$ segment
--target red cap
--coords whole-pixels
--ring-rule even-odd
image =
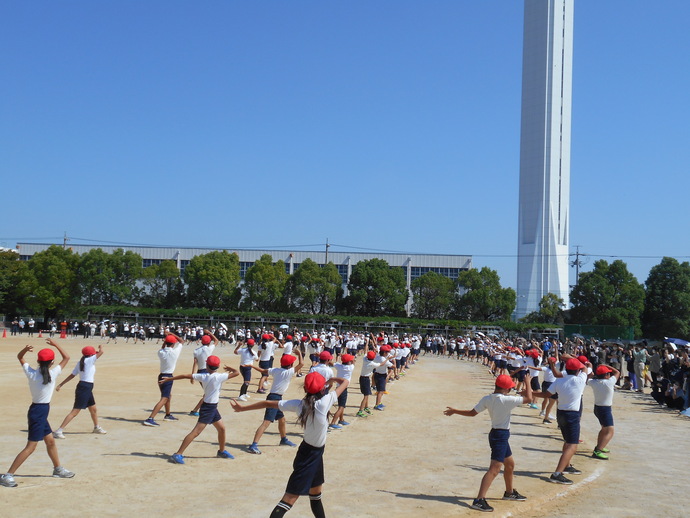
[[[302,342],[307,342],[309,340],[308,336],[302,336],[301,339]]]
[[[566,370],[579,370],[584,368],[584,366],[579,360],[575,358],[572,358],[567,360],[566,365]]]
[[[587,362],[589,361],[588,359],[585,355],[581,355],[576,358],[583,364],[589,363]]]
[[[384,341],[384,337],[379,336],[378,338],[377,336],[377,341],[380,342]]]
[[[293,336],[291,335],[287,335],[287,337],[286,337],[288,341],[292,341],[293,340]]]
[[[536,358],[537,357],[539,356],[539,352],[535,349],[531,349],[527,351],[526,352],[525,354]]]
[[[250,338],[246,342],[247,345],[251,345],[250,346],[255,344],[255,340]]]
[[[547,361],[550,363],[554,363],[556,362],[556,358],[552,356],[550,356]]]
[[[269,340],[271,339],[271,335],[267,334],[262,334],[261,338],[263,339],[261,340]]]
[[[354,361],[355,357],[353,355],[349,354],[343,354],[341,357],[341,361],[344,363],[346,363]]]
[[[210,344],[212,339],[211,338],[209,335],[203,335],[201,339],[201,343],[204,345],[208,345]]]
[[[53,361],[55,357],[55,352],[51,349],[43,348],[45,349],[41,349],[38,353],[38,360],[39,362],[48,361]]]
[[[313,340],[311,341],[316,342],[320,342],[320,338],[316,337],[315,337],[311,339]]]
[[[372,360],[376,357],[376,353],[373,351],[368,351],[367,354],[367,359]]]
[[[305,376],[304,386],[306,391],[310,394],[316,394],[320,392],[324,389],[326,381],[324,377],[320,373],[316,372],[311,372]]]
[[[87,356],[91,356],[96,354],[96,349],[92,346],[85,346],[82,350],[82,355]]]
[[[380,351],[385,352],[390,352],[392,349],[393,348],[389,345],[385,345],[380,347]]]
[[[170,334],[165,337],[165,343],[172,344],[176,343],[177,341],[176,337]]]
[[[296,361],[296,357],[292,355],[288,354],[283,354],[280,360],[280,362],[282,367],[287,367],[291,365]]]
[[[511,377],[508,375],[503,374],[498,376],[495,381],[496,386],[502,389],[510,389],[516,386]]]
[[[603,365],[599,365],[601,366],[598,366],[595,372],[596,375],[602,375],[613,372],[613,370],[607,366]]]
[[[206,362],[207,366],[213,368],[217,368],[219,367],[221,362],[220,358],[214,355],[212,355],[207,358]]]
[[[332,356],[330,352],[326,351],[322,351],[319,356],[319,360],[332,360]]]

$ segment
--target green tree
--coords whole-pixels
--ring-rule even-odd
[[[168,309],[172,309],[178,307],[184,303],[184,285],[175,261],[171,260],[165,260],[158,264],[154,264],[148,267],[143,270],[143,283],[144,291],[139,302],[146,307],[154,307]]]
[[[108,291],[106,294],[106,304],[132,304],[138,301],[140,291],[136,283],[142,278],[143,268],[143,261],[140,255],[131,251],[125,251],[122,249],[117,249],[111,254],[110,261],[112,273],[112,280]]]
[[[290,308],[296,311],[312,314],[334,314],[339,293],[342,289],[342,279],[335,265],[331,262],[322,267],[307,257],[300,265],[288,281],[287,292]]]
[[[664,257],[660,263],[652,268],[646,281],[646,295],[642,323],[642,328],[645,336],[659,339],[665,337],[685,337],[690,335],[690,263],[686,262],[680,263],[674,258]]]
[[[59,312],[68,312],[77,306],[79,302],[79,289],[77,279],[79,257],[70,250],[54,245],[44,251],[36,253],[27,263],[27,268],[20,269],[20,275],[18,279],[18,292],[22,298],[22,305],[29,311],[35,314],[41,314],[47,318],[55,318]]]
[[[286,271],[285,261],[280,260],[274,264],[272,258],[269,254],[265,254],[246,271],[243,289],[245,296],[242,302],[244,308],[251,311],[272,312],[279,312],[285,310],[284,299],[285,291],[289,276]]]
[[[413,315],[418,318],[427,319],[443,319],[448,317],[452,309],[455,295],[455,285],[454,281],[444,276],[434,272],[428,272],[411,282],[411,288],[413,299]]]
[[[481,270],[473,269],[460,272],[457,281],[458,294],[455,305],[455,316],[460,319],[474,321],[486,321],[507,320],[515,309],[516,303],[516,292],[511,288],[501,288],[500,278],[497,272],[484,266]]]
[[[645,292],[643,287],[628,270],[626,264],[619,259],[610,264],[604,260],[599,260],[594,263],[593,271],[580,273],[577,285],[571,290],[570,301],[573,306],[570,312],[569,320],[575,323],[598,325],[629,326],[635,328],[635,334],[639,335],[641,331],[641,317],[644,307]]]
[[[240,276],[239,258],[237,254],[224,251],[215,251],[193,257],[185,269],[184,280],[188,287],[187,291],[188,303],[195,307],[205,308],[209,310],[223,310],[227,311],[236,309],[238,300]]]
[[[0,251],[0,313],[5,314],[12,314],[16,313],[20,306],[19,302],[20,298],[17,292],[17,286],[20,276],[21,270],[26,267],[26,262],[19,260],[19,255],[13,251],[8,250],[6,251]]]
[[[354,265],[348,286],[347,308],[351,314],[366,316],[405,316],[405,307],[408,297],[404,272],[402,268],[392,267],[383,259],[375,258],[369,260],[361,261]]]
[[[522,318],[521,321],[527,323],[562,324],[564,319],[564,310],[565,304],[563,299],[552,293],[548,293],[543,296],[539,303],[539,310],[531,313]]]
[[[114,275],[112,268],[111,254],[106,253],[102,249],[98,248],[89,250],[87,253],[81,255],[79,259],[78,276],[78,282],[83,302],[88,305],[96,305],[107,304],[110,299],[109,293]]]

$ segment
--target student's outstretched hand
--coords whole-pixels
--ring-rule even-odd
[[[455,409],[454,409],[450,407],[446,407],[446,410],[443,411],[444,415],[449,416],[451,416],[455,414],[456,413]]]
[[[234,399],[231,399],[230,402],[231,407],[232,407],[235,412],[240,412],[244,410],[242,406]]]

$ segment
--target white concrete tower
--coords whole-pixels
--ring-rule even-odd
[[[549,292],[556,294],[568,304],[569,296],[569,214],[573,20],[573,0],[525,0],[524,11],[523,59],[518,248],[517,308],[516,315],[520,318],[537,309],[540,299]]]

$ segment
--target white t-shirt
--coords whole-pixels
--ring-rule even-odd
[[[327,415],[331,407],[337,403],[337,396],[335,391],[331,391],[320,399],[315,402],[315,408],[314,417],[308,420],[304,429],[304,441],[308,444],[314,447],[323,447],[326,441],[328,426],[328,420]],[[302,400],[285,400],[278,403],[279,409],[284,412],[289,411],[297,413],[301,412]]]
[[[333,372],[332,368],[325,364],[320,363],[315,366],[311,368],[309,372],[316,372],[321,373],[327,382],[333,376]]]
[[[262,361],[266,361],[270,360],[276,347],[276,342],[270,341],[265,343],[265,349],[263,348],[263,344],[257,348],[260,355],[259,360]]]
[[[57,378],[61,372],[61,366],[57,365],[49,369],[51,379],[50,383],[43,385],[43,377],[40,371],[32,368],[28,363],[23,363],[23,369],[29,381],[29,386],[32,398],[32,403],[50,403],[53,393]]]
[[[208,345],[203,345],[196,348],[193,353],[194,357],[197,361],[197,369],[206,369],[206,361],[212,354],[215,348],[215,344],[211,343]]]
[[[503,394],[493,393],[485,396],[480,400],[474,408],[475,411],[479,413],[484,410],[488,410],[491,420],[492,428],[510,430],[510,418],[512,409],[520,406],[523,402],[523,396],[512,396]]]
[[[214,372],[209,373],[196,373],[192,375],[193,379],[200,382],[204,390],[204,394],[203,401],[206,403],[218,403],[220,391],[222,384],[228,379],[229,375],[227,372],[222,373]]]
[[[255,360],[259,359],[256,353],[252,348],[251,350],[245,347],[244,347],[239,350],[240,358],[240,366],[248,366],[252,365]]]
[[[179,341],[172,347],[165,347],[159,350],[158,354],[160,362],[160,373],[173,373],[182,350],[182,346]]]
[[[345,379],[350,380],[354,369],[354,365],[350,364],[351,365],[344,365],[340,363],[336,363],[334,366],[336,370],[336,377]]]
[[[581,399],[586,385],[587,377],[585,373],[581,372],[577,375],[572,375],[566,374],[561,378],[556,379],[548,389],[548,392],[552,394],[558,394],[558,410],[577,411],[580,409]]]
[[[84,369],[82,372],[80,369],[80,364],[81,360],[77,362],[72,372],[72,375],[79,376],[80,381],[92,383],[94,382],[96,368],[95,365],[97,359],[97,355],[92,355],[84,358]]]
[[[387,374],[388,367],[392,367],[394,365],[383,356],[379,355],[373,361],[378,364],[374,371],[381,374]]]
[[[272,393],[283,395],[288,388],[290,382],[296,371],[292,367],[287,369],[281,367],[269,368],[268,373],[273,379],[271,388],[269,392]]]
[[[377,363],[372,360],[364,359],[361,370],[360,375],[362,377],[369,377],[373,373],[375,368],[381,365],[381,363]]]
[[[616,378],[612,377],[606,379],[591,379],[586,383],[592,388],[594,395],[594,404],[597,406],[612,406],[613,400],[614,389],[616,382]]]
[[[292,354],[292,352],[294,345],[292,341],[286,341],[284,345],[284,349],[283,354]]]

